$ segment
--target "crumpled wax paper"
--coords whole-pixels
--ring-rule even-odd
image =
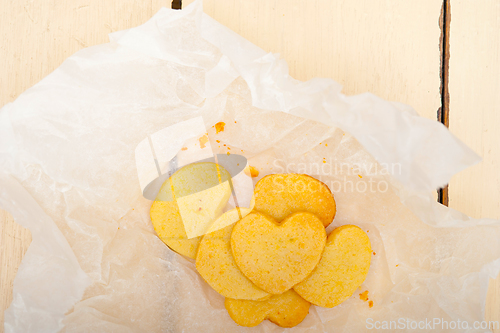
[[[203,117],[214,153],[239,153],[261,172],[257,180],[268,173],[285,172],[309,173],[325,182],[335,195],[338,211],[332,227],[356,223],[369,234],[374,252],[368,278],[354,296],[333,309],[312,306],[306,320],[289,332],[365,332],[369,322],[397,320],[483,321],[488,279],[497,275],[500,267],[500,223],[496,220],[475,220],[435,202],[431,191],[447,183],[452,175],[480,160],[477,156],[439,123],[419,117],[411,107],[383,100],[369,93],[348,97],[341,94],[341,86],[331,79],[313,79],[304,83],[289,77],[286,61],[257,47],[204,14],[199,1],[179,12],[163,8],[143,26],[110,34],[110,43],[83,49],[66,60],[58,69],[0,110],[0,207],[9,211],[18,223],[31,230],[33,240],[15,278],[12,304],[5,313],[5,332],[281,332],[285,330],[267,321],[254,328],[239,327],[231,320],[223,306],[223,298],[210,288],[197,273],[193,262],[169,250],[155,235],[149,217],[151,201],[143,197],[137,174],[134,150],[149,135],[181,121]],[[368,289],[372,308],[357,295]],[[224,131],[216,134],[213,125],[221,120],[226,123]]]

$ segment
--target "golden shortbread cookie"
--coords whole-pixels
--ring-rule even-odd
[[[237,266],[231,251],[231,234],[235,224],[234,223],[224,228],[205,235],[200,243],[196,259],[196,268],[205,281],[216,291],[225,297],[235,299],[257,300],[270,297],[270,295],[253,284],[240,270]],[[218,220],[229,220],[234,222],[240,219],[231,220],[231,213],[239,213],[239,215],[247,215],[251,210],[247,208],[242,208],[238,209],[234,209],[222,215]],[[226,224],[226,221],[220,222],[214,224]]]
[[[366,233],[358,227],[353,225],[344,225],[333,230],[328,237],[326,245],[319,263],[312,273],[303,281],[294,286],[294,290],[306,300],[316,305],[331,308],[341,303],[350,297],[366,278],[370,266],[371,256],[371,248],[370,241]]]
[[[284,327],[292,327],[298,325],[305,318],[309,311],[310,303],[305,300],[292,290],[288,290],[282,294],[271,296],[268,300],[262,301],[237,300],[226,298],[225,302],[225,306],[231,318],[239,325],[249,327],[256,326],[266,319],[267,319],[279,326]]]
[[[178,253],[193,259],[196,257],[197,250],[201,237],[199,237],[188,239],[187,238],[177,205],[176,201],[155,201],[151,208],[150,215],[155,230],[158,236],[169,248]]]
[[[309,275],[319,262],[326,240],[325,228],[319,219],[313,214],[305,212],[294,213],[280,223],[278,223],[268,216],[254,211],[235,224],[231,237],[231,248],[236,263],[242,272],[258,287],[271,294],[280,294],[291,288]]]
[[[254,189],[255,209],[272,217],[279,222],[292,213],[305,211],[315,214],[322,222],[326,228],[332,221],[336,212],[336,205],[332,194],[328,187],[320,181],[310,176],[302,174],[272,174],[265,177],[258,181]]]
[[[186,230],[196,234],[203,234],[203,228],[210,227],[209,223],[205,226],[200,222],[208,222],[221,214],[231,194],[231,190],[229,184],[230,174],[222,167],[210,162],[201,162],[187,165],[178,170],[164,183],[151,207],[150,214],[151,220],[155,230],[161,240],[174,251],[193,259],[196,257],[197,250],[201,237],[188,237]]]

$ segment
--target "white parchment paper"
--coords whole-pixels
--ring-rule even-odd
[[[230,152],[243,155],[261,172],[258,178],[275,172],[302,172],[318,177],[333,189],[338,211],[332,227],[355,223],[369,233],[374,253],[369,274],[359,293],[368,289],[373,308],[356,295],[333,309],[313,307],[304,321],[289,332],[364,332],[370,323],[389,321],[404,322],[434,320],[468,322],[455,331],[486,331],[471,327],[475,321],[483,321],[488,279],[497,275],[500,267],[500,223],[496,220],[475,220],[435,202],[431,191],[447,183],[452,175],[479,161],[478,157],[439,123],[419,117],[411,107],[383,100],[369,93],[348,97],[341,94],[341,86],[329,78],[301,82],[289,77],[286,62],[274,54],[268,54],[204,14],[199,1],[180,11],[162,9],[143,26],[110,34],[110,43],[83,49],[66,60],[58,69],[0,110],[0,207],[9,211],[18,223],[30,229],[33,239],[14,281],[13,302],[5,313],[5,332],[281,332],[286,330],[266,321],[254,328],[237,327],[223,307],[223,299],[197,275],[193,262],[170,251],[155,235],[149,217],[150,200],[143,198],[134,156],[135,149],[146,137],[178,122],[203,117],[214,154]],[[226,122],[225,131],[216,134],[213,125],[220,121]]]

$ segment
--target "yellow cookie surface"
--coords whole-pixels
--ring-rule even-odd
[[[254,209],[272,217],[277,221],[281,221],[289,215],[296,212],[309,212],[314,214],[319,217],[325,227],[331,223],[336,213],[336,206],[334,198],[328,187],[320,181],[307,175],[299,174],[273,174],[265,177],[258,181],[254,190],[254,196],[255,204]]]
[[[250,209],[240,208],[227,212],[221,216],[215,224],[226,224],[228,219],[234,223],[224,228],[208,234],[203,237],[198,249],[196,260],[196,268],[205,281],[216,291],[223,296],[228,298],[237,299],[256,300],[265,298],[270,295],[256,286],[243,274],[237,266],[231,251],[231,234],[236,221],[241,218],[233,219],[234,212],[246,215],[250,212]]]
[[[372,251],[369,238],[365,232],[357,226],[351,225],[346,225],[334,229],[328,237],[326,245],[321,259],[318,265],[307,279],[294,286],[294,290],[305,299],[314,304],[319,306],[331,308],[341,303],[350,297],[366,278],[370,265]]]
[[[262,301],[237,300],[228,298],[225,301],[225,306],[231,318],[239,325],[249,327],[256,326],[264,320],[267,319],[281,327],[292,327],[298,325],[305,318],[309,311],[310,303],[305,300],[292,290],[288,290],[282,294],[271,296],[268,300]]]
[[[201,237],[199,237],[188,239],[187,238],[179,211],[175,201],[168,202],[164,201],[155,201],[151,207],[150,216],[155,230],[158,236],[169,248],[178,253],[193,259],[196,257],[197,250]]]
[[[243,273],[256,285],[263,290],[271,294],[280,294],[291,288],[309,275],[319,262],[326,240],[326,233],[323,224],[315,215],[305,212],[295,213],[289,216],[279,224],[270,217],[254,211],[242,219],[234,226],[231,237],[231,249],[237,265]]]
[[[186,227],[193,230],[199,234],[200,222],[208,222],[215,216],[222,214],[222,209],[226,204],[231,194],[228,182],[231,176],[225,169],[210,162],[191,163],[178,170],[162,185],[158,194],[150,209],[150,215],[153,226],[160,239],[174,251],[190,258],[195,259],[201,237],[189,237],[186,233]],[[194,214],[198,219],[191,218]],[[180,202],[182,210],[178,209]]]

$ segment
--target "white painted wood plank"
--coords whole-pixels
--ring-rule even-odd
[[[420,115],[435,120],[437,111],[440,106],[440,52],[439,48],[440,32],[439,21],[442,1],[428,0],[415,2],[392,0],[360,0],[356,1],[334,0],[289,1],[279,0],[270,1],[262,0],[247,1],[239,0],[204,0],[204,11],[208,14],[266,51],[278,53],[288,62],[291,76],[302,81],[317,77],[333,78],[344,86],[343,92],[349,95],[370,91],[388,100],[403,102],[413,106]],[[183,1],[187,4],[193,1]]]
[[[476,218],[500,218],[500,1],[494,0],[473,1],[469,0],[457,1],[453,0],[451,6],[449,80],[450,104],[449,128],[452,132],[484,158],[480,164],[466,170],[452,178],[449,187],[449,206]],[[500,322],[500,276],[495,280],[491,280],[487,302],[487,319]]]

